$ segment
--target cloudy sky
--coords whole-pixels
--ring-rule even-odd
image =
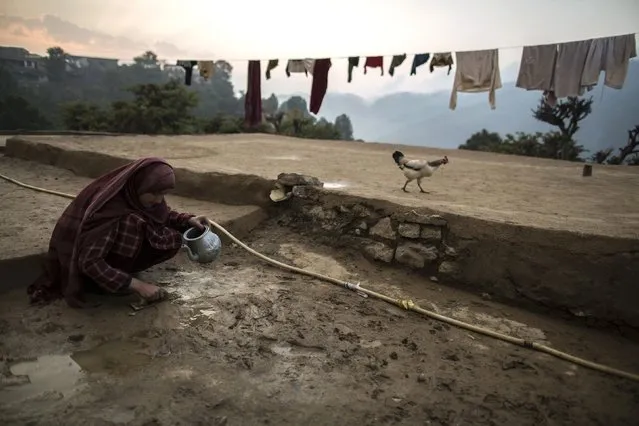
[[[109,57],[127,60],[148,49],[154,50],[161,58],[226,59],[235,66],[234,83],[239,90],[245,85],[245,59],[320,57],[410,54],[438,51],[472,50],[500,47],[500,69],[516,73],[522,45],[567,41],[639,32],[639,0],[539,0],[532,2],[505,0],[446,0],[323,0],[319,2],[304,0],[239,0],[224,2],[216,0],[165,1],[149,0],[2,0],[0,6],[0,44],[24,47],[35,53],[44,53],[47,47],[59,45],[72,54]],[[356,69],[353,83],[346,83],[346,61],[338,59],[333,61],[329,90],[352,93],[369,98],[397,91],[425,92],[450,88],[452,77],[443,72],[430,74],[426,68],[419,68],[417,76],[409,76],[410,58],[396,73],[394,78],[371,71],[365,76],[362,69]],[[289,93],[310,91],[310,80],[302,76],[287,78],[281,66],[273,72],[274,78],[264,82],[263,92]]]

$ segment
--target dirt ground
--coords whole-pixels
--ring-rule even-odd
[[[183,254],[145,273],[141,278],[165,286],[172,294],[171,300],[135,313],[129,306],[135,297],[92,296],[103,304],[95,309],[77,311],[60,302],[43,307],[28,307],[24,287],[2,293],[0,300],[0,416],[4,424],[89,425],[168,425],[187,424],[216,425],[333,425],[337,424],[362,425],[634,425],[639,414],[639,384],[579,367],[546,355],[451,327],[333,285],[273,268],[233,245],[225,245],[222,258],[207,267],[189,262]],[[319,238],[271,219],[244,240],[252,247],[279,260],[353,282],[396,298],[409,298],[425,308],[498,331],[542,342],[582,357],[639,373],[639,346],[620,337],[550,319],[448,288],[410,273],[369,263],[358,252],[324,246]],[[80,188],[82,180],[40,165],[17,172],[30,183],[64,191]],[[44,221],[51,220],[57,198],[43,195],[37,217]],[[34,199],[34,192],[16,188],[10,193],[15,202]],[[3,219],[33,214],[3,205]],[[15,240],[3,237],[1,250]]]
[[[582,178],[582,165],[577,163],[458,150],[447,150],[386,144],[307,140],[260,134],[237,135],[96,137],[49,136],[27,136],[29,140],[58,144],[75,149],[96,151],[133,158],[154,155],[165,157],[177,166],[195,170],[259,175],[272,180],[281,172],[297,172],[317,176],[332,188],[365,197],[389,200],[403,205],[418,206],[490,220],[503,221],[530,226],[639,239],[639,167],[595,166],[593,177]],[[403,151],[407,156],[433,159],[448,155],[450,163],[423,184],[430,194],[420,194],[415,185],[408,188],[413,192],[405,194],[400,189],[405,180],[390,156],[395,149]]]
[[[0,297],[0,345],[5,375],[0,391],[0,414],[6,424],[246,425],[261,424],[284,425],[387,425],[636,425],[639,403],[639,384],[574,366],[560,360],[442,324],[322,282],[270,267],[236,247],[226,246],[222,259],[210,266],[195,265],[180,257],[151,271],[142,277],[168,287],[175,299],[135,313],[128,305],[136,298],[93,296],[104,305],[88,311],[72,310],[60,302],[44,307],[28,307],[23,288]],[[360,283],[364,286],[397,297],[408,295],[424,307],[500,331],[545,342],[578,355],[639,372],[639,347],[619,338],[553,321],[461,293],[397,270],[377,268],[352,252],[338,252],[313,242],[311,238],[272,223],[250,236],[249,245],[274,258]]]

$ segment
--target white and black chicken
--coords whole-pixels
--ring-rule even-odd
[[[416,179],[421,192],[424,193],[428,193],[421,186],[421,181],[423,178],[432,176],[434,173],[441,165],[448,164],[449,161],[446,155],[440,160],[429,161],[421,159],[407,159],[401,151],[395,151],[392,155],[395,162],[402,171],[407,180],[402,189],[404,192],[408,192],[406,189],[407,184]]]

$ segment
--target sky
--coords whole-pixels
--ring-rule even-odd
[[[521,46],[569,41],[639,32],[639,0],[538,0],[531,2],[504,0],[323,0],[317,3],[306,0],[237,0],[224,2],[216,0],[165,1],[151,0],[0,0],[0,45],[20,46],[42,55],[49,46],[59,45],[71,54],[106,57],[128,60],[146,50],[153,50],[162,58],[172,61],[179,59],[225,59],[234,66],[233,83],[241,91],[246,84],[246,60],[278,58],[282,61],[297,58],[334,58],[329,83],[329,91],[355,94],[370,99],[394,92],[430,92],[451,88],[453,78],[444,71],[430,73],[426,67],[420,68],[415,76],[409,76],[412,54],[439,51],[455,51],[500,48],[500,69],[516,70],[520,60]],[[347,56],[384,55],[386,71],[392,54],[409,53],[409,58],[396,72],[395,77],[381,76],[378,70],[370,70],[364,76],[362,67],[355,70],[352,84],[346,78]],[[287,94],[310,91],[311,79],[298,74],[287,79],[281,64],[273,73],[273,79],[263,81],[263,93]]]

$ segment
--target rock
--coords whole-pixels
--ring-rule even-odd
[[[292,187],[300,185],[305,186],[312,186],[323,187],[324,184],[318,178],[311,176],[294,173],[280,173],[277,178],[277,182],[283,185]]]
[[[425,225],[442,226],[447,226],[447,221],[442,217],[438,215],[434,215],[420,214],[413,210],[408,212],[398,212],[393,214],[392,217],[395,221],[402,222],[417,223]]]
[[[460,268],[458,264],[454,262],[448,261],[443,261],[439,266],[438,271],[440,275],[448,276],[452,278],[458,277],[460,273]]]
[[[392,261],[394,254],[394,249],[386,244],[379,242],[373,242],[373,243],[366,245],[363,250],[365,254],[374,259],[388,263]]]
[[[420,234],[420,225],[415,223],[400,223],[398,227],[398,231],[399,235],[408,238],[419,238]]]
[[[421,238],[426,240],[433,241],[441,241],[442,237],[442,232],[441,227],[427,225],[422,227],[421,232]]]
[[[435,246],[426,246],[415,243],[407,243],[397,247],[395,254],[395,258],[399,263],[407,265],[414,268],[423,268],[426,264],[436,260],[440,254]]]
[[[294,186],[291,193],[296,197],[303,199],[318,200],[320,192],[319,193],[318,187],[310,186]]]
[[[361,221],[358,226],[359,229],[363,230],[367,230],[368,228],[368,226],[366,222],[365,221]]]
[[[332,210],[325,210],[320,206],[316,205],[311,208],[308,212],[309,215],[316,220],[322,221],[335,219],[337,217],[337,213]]]
[[[380,220],[377,224],[372,227],[370,231],[370,235],[377,236],[382,238],[391,240],[395,240],[396,236],[396,232],[392,229],[391,218],[387,217]]]
[[[446,256],[453,257],[457,257],[458,255],[457,251],[452,247],[448,246],[445,246],[445,248],[444,252]]]

